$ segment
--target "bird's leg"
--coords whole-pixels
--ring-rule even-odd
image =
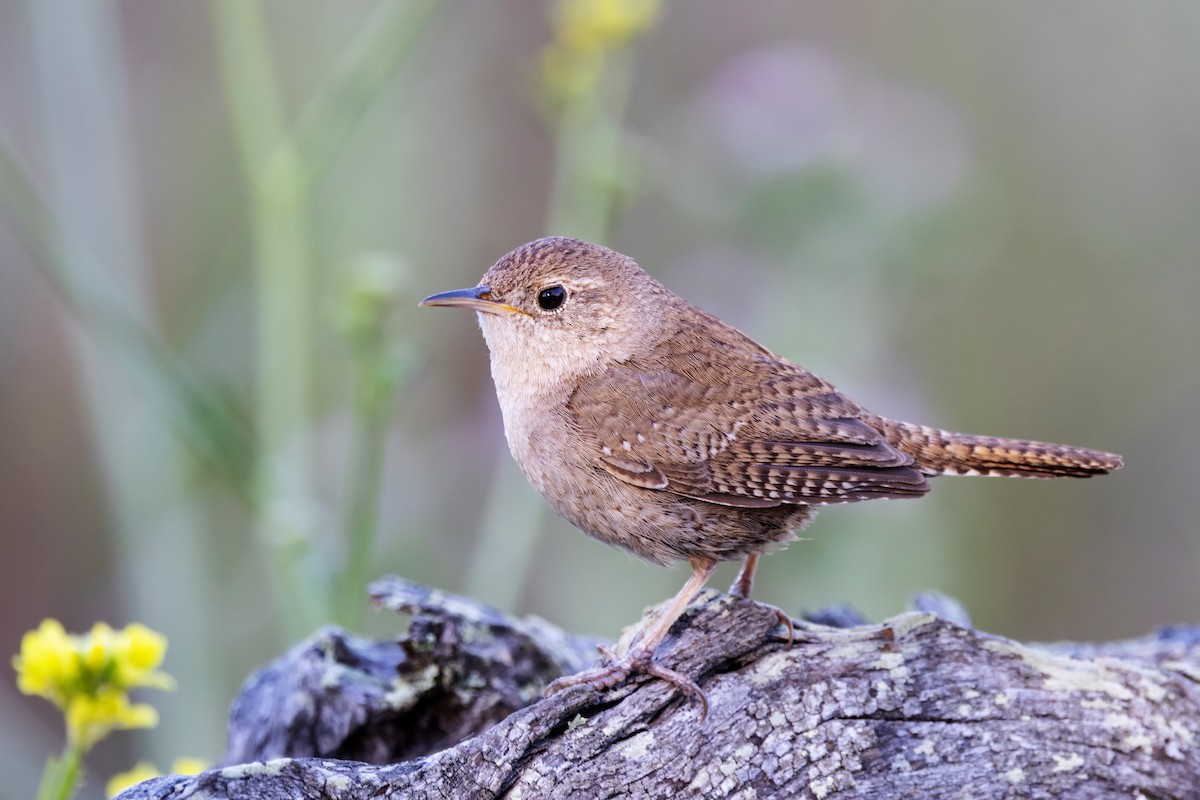
[[[760,553],[753,552],[747,555],[739,573],[729,590],[730,594],[747,600],[751,600],[751,593]],[[789,615],[778,607],[756,601],[750,601],[772,610],[787,630],[789,647],[794,640],[794,625]]]
[[[702,704],[702,719],[707,715],[708,703],[705,694],[695,682],[680,673],[653,663],[654,652],[671,628],[702,589],[715,570],[716,562],[709,559],[692,559],[692,574],[665,611],[633,646],[625,656],[600,668],[569,676],[560,677],[547,686],[545,692],[547,696],[572,686],[586,685],[596,690],[606,689],[617,684],[634,672],[639,672],[660,678],[685,693],[696,697]],[[605,647],[601,651],[611,658],[613,654]]]
[[[729,593],[748,600],[751,596],[755,573],[760,555],[759,553],[750,553],[746,557],[739,574],[730,588]]]

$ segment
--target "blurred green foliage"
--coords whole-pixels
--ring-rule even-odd
[[[326,620],[390,633],[398,621],[364,616],[363,581],[389,571],[608,637],[676,589],[683,576],[602,548],[548,513],[508,459],[480,336],[466,317],[418,312],[419,296],[474,284],[487,265],[512,247],[548,232],[588,236],[629,253],[670,287],[828,378],[876,412],[963,430],[1073,442],[1124,453],[1128,468],[1100,482],[944,481],[923,501],[830,509],[788,550],[763,562],[757,592],[789,610],[847,601],[877,617],[898,611],[913,591],[933,586],[962,598],[981,626],[1017,637],[1119,637],[1197,615],[1197,495],[1188,458],[1199,444],[1199,188],[1192,175],[1200,116],[1194,93],[1200,8],[1165,1],[976,4],[767,2],[748,10],[715,0],[668,6],[646,0],[581,0],[520,5],[452,2],[143,4],[30,0],[0,5],[0,592],[0,646],[51,615],[75,628],[140,619],[172,639],[166,669],[180,681],[153,736],[96,748],[97,775],[125,769],[143,754],[162,765],[182,753],[219,756],[225,707],[249,671]],[[29,796],[42,758],[57,747],[56,719],[9,688],[0,688],[0,768],[15,796]]]

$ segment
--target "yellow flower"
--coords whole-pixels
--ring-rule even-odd
[[[137,763],[132,769],[115,774],[108,780],[105,791],[107,798],[112,798],[126,789],[142,782],[161,775],[154,765],[148,762],[143,761]]]
[[[130,704],[126,692],[105,686],[93,694],[78,694],[70,698],[65,713],[69,738],[87,750],[114,729],[151,728],[157,726],[158,718],[156,710],[147,704]]]
[[[209,764],[206,760],[190,757],[183,757],[173,760],[171,768],[171,774],[186,775],[194,775],[200,773],[209,768]]]
[[[154,727],[157,723],[157,712],[148,704],[130,704],[127,691],[136,687],[173,688],[173,679],[157,670],[163,659],[167,645],[165,637],[140,624],[131,624],[120,632],[103,623],[96,623],[88,635],[70,636],[56,620],[46,619],[37,630],[24,634],[20,652],[12,661],[18,675],[18,687],[22,693],[44,697],[60,708],[65,716],[69,743],[87,750],[114,729]]]
[[[116,640],[113,652],[113,659],[118,671],[118,684],[127,687],[142,686],[169,690],[174,688],[173,679],[168,675],[156,671],[165,656],[167,641],[164,636],[137,622],[127,626]]]
[[[580,51],[593,52],[620,46],[651,26],[657,21],[661,7],[659,0],[559,0],[555,8],[555,27],[558,39],[569,48]]]
[[[18,688],[25,694],[43,696],[61,707],[65,704],[65,697],[59,692],[59,688],[72,682],[76,675],[73,648],[71,640],[60,623],[51,618],[43,621],[37,630],[28,632],[22,638],[20,655],[14,659],[14,665],[18,672]]]
[[[655,24],[661,13],[661,0],[557,0],[553,13],[554,41],[543,50],[541,68],[544,87],[553,95],[561,98],[574,96],[590,90],[599,79],[607,52],[623,45]]]

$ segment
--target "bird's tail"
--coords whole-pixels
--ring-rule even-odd
[[[1108,473],[1120,468],[1123,463],[1122,457],[1115,454],[1066,445],[956,433],[879,417],[863,420],[881,432],[892,446],[915,458],[915,467],[926,475],[973,475],[1029,477],[1033,478],[1066,477],[1084,478]]]

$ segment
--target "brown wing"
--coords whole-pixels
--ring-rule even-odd
[[[597,462],[608,472],[633,485],[667,491],[715,503],[743,507],[837,503],[881,497],[910,497],[924,494],[929,488],[923,475],[911,466],[913,458],[891,447],[879,432],[860,419],[861,410],[827,383],[799,367],[764,353],[730,366],[695,363],[687,370],[663,370],[653,363],[619,365],[581,382],[568,404],[586,439],[595,440]]]

